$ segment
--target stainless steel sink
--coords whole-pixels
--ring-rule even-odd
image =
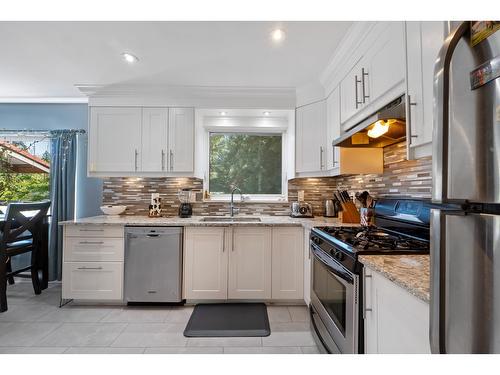
[[[257,222],[261,222],[261,218],[257,217],[231,217],[218,216],[214,217],[204,217],[200,219],[200,221],[205,222]]]

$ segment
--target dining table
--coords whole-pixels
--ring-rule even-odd
[[[37,256],[38,269],[41,270],[41,286],[42,290],[48,288],[48,241],[49,223],[49,219],[50,215],[46,215],[43,223],[41,236],[43,237],[41,241],[42,245],[39,251],[38,258]],[[5,206],[0,206],[0,236],[2,235],[3,229],[5,224],[6,216],[5,214],[6,210]],[[30,217],[30,212],[25,212],[26,217]],[[36,214],[36,210],[35,212],[32,214]]]

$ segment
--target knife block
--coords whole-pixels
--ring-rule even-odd
[[[339,214],[340,217],[341,215],[341,222],[344,223],[351,223],[360,224],[360,215],[356,207],[352,201],[347,201],[349,202],[341,202],[342,210]]]

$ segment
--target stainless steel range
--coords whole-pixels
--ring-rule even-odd
[[[325,353],[364,353],[363,330],[363,304],[362,265],[358,260],[359,254],[398,254],[429,253],[429,218],[432,205],[429,201],[400,199],[380,199],[375,206],[375,226],[367,227],[354,226],[318,227],[311,230],[310,239],[310,248],[312,261],[311,302],[310,308],[311,322],[317,343]]]

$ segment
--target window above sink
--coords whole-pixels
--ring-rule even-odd
[[[288,184],[288,179],[293,178],[294,168],[294,111],[288,110],[257,110],[241,109],[217,110],[197,110],[196,128],[197,146],[197,175],[202,176],[204,181],[204,190],[209,193],[205,200],[214,202],[229,202],[232,185],[240,188],[245,202],[253,202],[280,203],[287,202]],[[240,195],[236,194],[235,201],[240,201]]]

